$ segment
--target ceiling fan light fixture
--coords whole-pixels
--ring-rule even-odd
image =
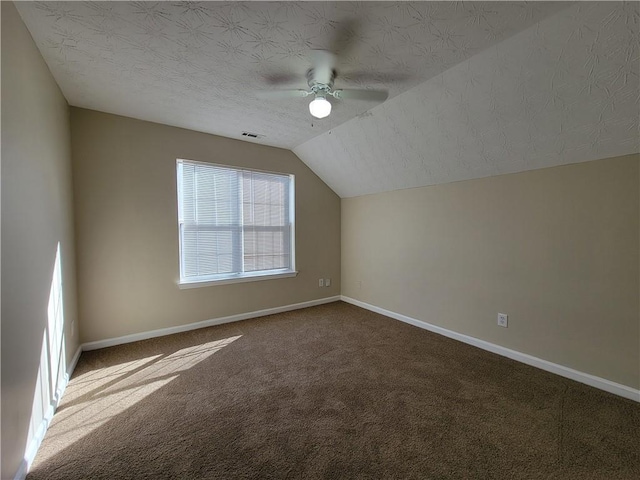
[[[323,96],[317,96],[309,103],[309,110],[312,116],[319,119],[327,117],[331,111],[331,103]]]

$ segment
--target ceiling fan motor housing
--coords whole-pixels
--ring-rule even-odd
[[[332,68],[331,73],[328,83],[317,82],[315,72],[313,68],[308,70],[306,75],[308,84],[312,91],[316,93],[323,90],[328,92],[332,89],[336,75],[336,71]]]

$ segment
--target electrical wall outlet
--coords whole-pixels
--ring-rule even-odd
[[[319,287],[324,287],[324,279],[320,278],[318,283]]]
[[[508,326],[508,314],[498,313],[497,322],[498,326],[504,327],[507,328]]]
[[[331,279],[330,278],[326,278],[328,279],[325,279],[325,287],[330,287],[331,283]]]

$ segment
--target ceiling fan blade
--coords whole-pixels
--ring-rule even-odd
[[[294,90],[284,90],[262,91],[256,92],[256,97],[264,99],[279,99],[301,97],[306,97],[312,93],[305,90],[299,89]]]
[[[381,102],[385,100],[388,96],[388,92],[384,90],[370,90],[344,89],[333,90],[332,94],[335,98],[340,99],[349,99],[360,100],[377,101]]]
[[[357,39],[361,30],[361,21],[353,18],[344,20],[337,26],[335,34],[330,46],[330,51],[334,52],[343,59],[351,55],[355,42]]]
[[[412,77],[408,73],[396,72],[365,72],[345,72],[341,73],[340,78],[345,81],[368,83],[382,83],[403,82],[408,80]]]
[[[312,75],[315,82],[323,84],[328,84],[333,80],[336,58],[334,54],[325,50],[312,50],[311,56],[313,75]]]
[[[290,84],[294,82],[299,81],[303,77],[299,75],[291,73],[269,73],[267,74],[263,74],[262,77],[268,85],[283,85]]]

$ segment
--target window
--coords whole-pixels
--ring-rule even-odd
[[[223,283],[271,278],[275,276],[294,276],[294,176],[240,169],[178,159],[177,165],[178,218],[180,253],[180,284],[186,286],[212,282]]]

